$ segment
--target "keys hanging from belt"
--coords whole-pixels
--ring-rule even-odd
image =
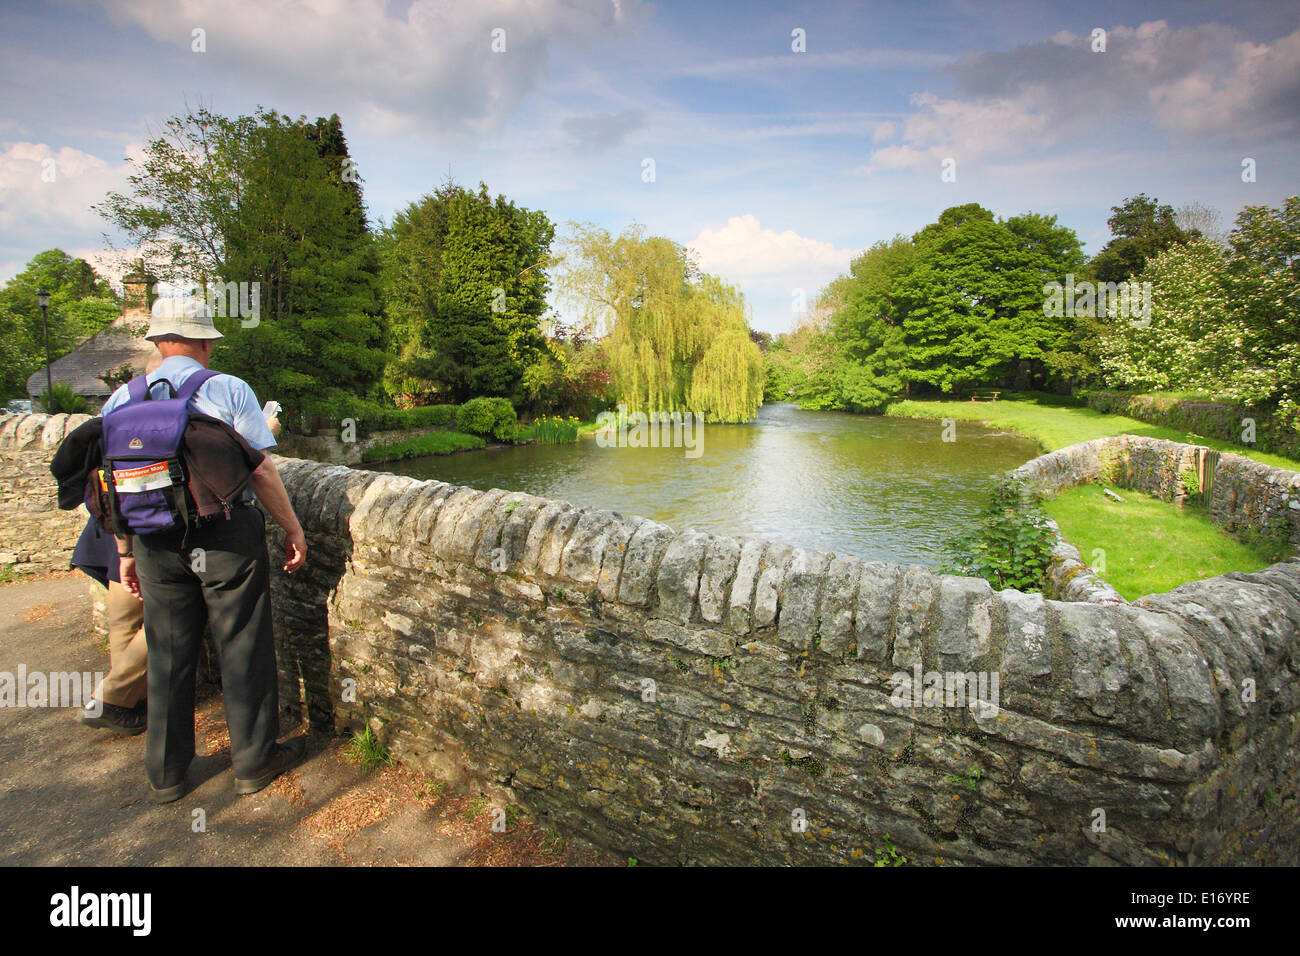
[[[234,502],[222,501],[222,512],[203,516],[193,511],[189,512],[191,524],[196,525],[204,525],[220,519],[231,520],[232,512],[238,508],[249,508],[254,506],[255,502],[251,499],[241,499]]]

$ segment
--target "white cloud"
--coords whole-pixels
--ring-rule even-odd
[[[1300,30],[1266,44],[1243,41],[1234,29],[1214,23],[1172,30],[1165,21],[1151,21],[1135,27],[1117,26],[1108,31],[1106,53],[1091,52],[1091,38],[1061,31],[1046,40],[1004,52],[976,53],[953,65],[959,93],[945,98],[927,90],[913,95],[914,112],[903,122],[902,143],[878,148],[857,172],[931,165],[948,155],[962,161],[997,155],[1020,155],[1094,132],[1100,125],[1111,130],[1121,118],[1183,138],[1218,136],[1265,143],[1300,136]]]
[[[0,230],[11,242],[22,236],[24,246],[39,245],[40,249],[59,242],[68,234],[84,235],[89,231],[100,232],[106,224],[90,207],[101,202],[109,191],[122,189],[126,185],[127,167],[125,163],[114,165],[97,156],[66,146],[56,150],[44,143],[17,142],[0,151]]]
[[[775,278],[845,270],[855,254],[854,250],[837,248],[833,243],[801,236],[790,229],[780,232],[762,227],[755,215],[729,217],[727,224],[719,230],[705,229],[687,245],[697,254],[701,267],[706,271],[720,274],[728,278]]]
[[[337,103],[338,112],[358,117],[364,128],[387,136],[422,129],[452,135],[480,136],[499,127],[542,80],[554,45],[580,44],[615,31],[629,13],[630,0],[484,0],[450,3],[440,0],[413,0],[403,18],[390,16],[388,0],[233,0],[217,5],[201,0],[104,0],[105,9],[114,20],[141,28],[158,41],[190,51],[193,30],[203,29],[206,50],[189,54],[224,73],[237,72],[254,86],[280,96],[295,93]],[[494,39],[505,48],[494,52]]]
[[[959,163],[982,158],[1011,147],[1020,148],[1027,143],[1044,145],[1054,141],[1066,131],[1052,125],[1052,119],[1028,102],[1038,97],[1031,95],[1020,101],[1006,98],[987,100],[964,100],[942,97],[927,91],[912,95],[912,103],[920,109],[905,120],[902,135],[903,143],[879,148],[872,152],[868,164],[855,168],[854,173],[871,173],[879,170],[939,166],[942,161],[951,157]]]
[[[1152,87],[1147,95],[1155,116],[1161,126],[1191,135],[1213,134],[1238,131],[1258,137],[1293,134],[1300,128],[1300,30],[1269,44],[1237,42],[1222,56],[1223,66],[1217,71],[1212,63]]]
[[[837,248],[834,243],[803,236],[791,230],[779,231],[763,227],[755,214],[729,217],[725,226],[715,230],[706,228],[688,245],[704,271],[719,275],[742,290],[753,312],[752,327],[774,333],[787,332],[798,315],[796,308],[805,308],[828,282],[847,270],[858,250]]]

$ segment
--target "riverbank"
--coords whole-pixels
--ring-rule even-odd
[[[1300,469],[1300,461],[1219,440],[1144,422],[1123,416],[1103,413],[1077,403],[1066,397],[1041,393],[1005,393],[997,402],[982,402],[942,400],[902,400],[888,405],[883,412],[887,416],[920,419],[951,419],[979,422],[991,427],[1007,429],[1039,443],[1046,453],[1092,439],[1127,434],[1171,440],[1182,443],[1203,445],[1224,452],[1230,452],[1266,464],[1294,471]]]
[[[377,465],[412,459],[453,454],[484,449],[489,444],[486,437],[443,428],[407,439],[387,442],[370,447],[363,454],[361,460],[368,465]],[[581,422],[575,418],[562,419],[557,417],[544,416],[529,423],[517,426],[507,441],[495,436],[493,444],[499,447],[539,444],[573,444],[580,438],[593,436],[601,427],[600,421]]]
[[[440,430],[407,439],[377,445],[367,449],[362,456],[362,463],[377,464],[433,455],[443,455],[484,448],[486,443],[483,437],[450,430]]]

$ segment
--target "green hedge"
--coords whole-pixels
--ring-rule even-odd
[[[1192,400],[1183,397],[1109,391],[1081,392],[1089,407],[1102,413],[1122,415],[1142,421],[1290,458],[1300,457],[1300,436],[1294,420],[1289,420],[1274,408],[1254,407],[1224,401]],[[1243,421],[1246,417],[1255,421],[1255,442],[1248,446],[1243,440]]]
[[[282,417],[282,424],[287,431],[301,433],[318,430],[337,431],[347,418],[355,421],[358,437],[381,431],[410,429],[451,424],[456,417],[457,405],[435,405],[406,409],[397,409],[383,406],[375,402],[338,392],[332,392],[323,396],[306,400],[298,407],[287,407]]]
[[[291,433],[337,432],[347,418],[354,421],[358,438],[378,432],[452,426],[466,433],[492,437],[501,442],[516,442],[521,440],[522,431],[517,422],[516,411],[508,399],[500,397],[474,398],[459,406],[449,404],[403,409],[386,408],[373,401],[333,391],[324,395],[305,400],[298,407],[288,406],[282,416],[283,427]]]
[[[517,420],[516,411],[508,399],[496,397],[479,397],[465,402],[456,413],[457,426],[467,432],[480,435],[492,435],[503,441],[513,441]]]

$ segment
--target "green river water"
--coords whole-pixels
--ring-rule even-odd
[[[806,411],[789,404],[763,405],[755,422],[743,425],[704,425],[699,457],[687,457],[684,448],[602,447],[590,437],[568,445],[498,446],[479,451],[405,461],[378,467],[423,479],[431,478],[484,490],[498,488],[651,518],[677,528],[725,534],[756,536],[878,560],[936,565],[943,559],[943,543],[955,529],[983,508],[994,477],[1040,454],[1036,444],[1020,436],[958,421],[954,441],[943,442],[941,421]]]

